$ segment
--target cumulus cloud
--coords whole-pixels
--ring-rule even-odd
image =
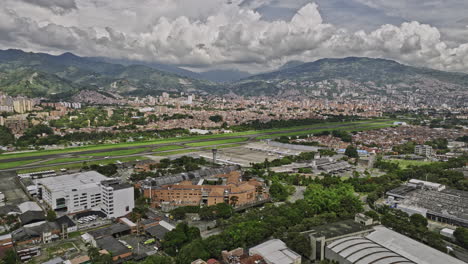
[[[59,14],[64,14],[70,12],[75,9],[77,9],[77,6],[75,0],[19,0],[21,1],[44,8],[50,9],[53,12]]]
[[[24,48],[29,50],[46,51],[52,50],[69,51],[88,56],[103,56],[161,62],[196,67],[220,67],[227,65],[254,72],[270,70],[290,60],[310,61],[325,57],[368,56],[394,59],[407,64],[430,67],[443,70],[468,71],[468,42],[450,46],[442,40],[441,32],[435,27],[417,22],[405,22],[398,26],[387,24],[369,32],[361,30],[353,32],[324,21],[316,3],[309,3],[300,8],[290,20],[265,21],[260,13],[249,7],[267,3],[263,0],[222,2],[215,0],[206,0],[206,5],[194,4],[194,0],[138,0],[139,5],[129,0],[100,1],[80,0],[78,4],[78,11],[68,14],[48,17],[44,14],[37,13],[35,18],[27,17],[13,4],[0,8],[0,46]],[[86,16],[83,11],[99,5],[105,13],[110,4],[124,12],[113,11],[121,17],[112,17],[101,14],[102,19],[98,19],[99,13],[90,13],[87,18],[88,24],[80,22],[80,16]],[[187,13],[183,15],[177,14],[177,8],[186,7]],[[159,9],[153,12],[150,7],[157,5]]]

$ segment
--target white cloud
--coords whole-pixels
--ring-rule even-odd
[[[32,5],[34,5],[48,9],[55,13],[60,14],[64,14],[72,11],[73,10],[77,9],[76,3],[75,0],[18,0]]]
[[[69,51],[88,56],[103,56],[163,62],[189,66],[212,67],[216,65],[220,67],[227,65],[258,72],[272,69],[290,60],[309,61],[325,57],[366,56],[389,58],[409,64],[456,71],[468,71],[468,43],[463,43],[449,46],[442,39],[440,31],[435,27],[417,22],[409,22],[398,25],[384,25],[371,32],[358,31],[354,32],[324,22],[316,4],[310,3],[302,7],[290,21],[264,21],[262,15],[251,8],[270,1],[256,0],[239,6],[241,1],[226,2],[215,0],[194,1],[190,0],[120,0],[109,1],[77,0],[77,11],[57,14],[52,11],[48,13],[43,10],[30,10],[14,0],[6,0],[7,4],[0,8],[0,47],[15,47],[39,51]]]

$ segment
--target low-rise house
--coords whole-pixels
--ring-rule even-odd
[[[132,255],[132,251],[121,243],[115,238],[111,236],[105,236],[107,237],[103,237],[96,240],[97,246],[97,247],[105,250],[111,253],[114,261],[124,260],[129,259]]]
[[[146,229],[145,228],[145,232],[151,236],[157,238],[155,239],[161,240],[164,238],[165,234],[169,232],[175,228],[176,227],[170,224],[165,221],[161,221],[157,224],[159,225],[152,226]]]

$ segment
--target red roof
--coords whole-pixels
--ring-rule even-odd
[[[208,264],[219,264],[218,260],[214,259],[210,259],[206,261],[207,263]]]

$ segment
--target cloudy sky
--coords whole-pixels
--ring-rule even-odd
[[[2,0],[0,7],[0,49],[13,48],[57,54],[69,52],[84,56],[99,56],[170,63],[198,70],[226,68],[234,68],[255,72],[271,70],[291,60],[311,61],[326,57],[367,56],[393,59],[411,65],[422,66],[445,70],[468,72],[468,1],[464,0],[235,0]]]

